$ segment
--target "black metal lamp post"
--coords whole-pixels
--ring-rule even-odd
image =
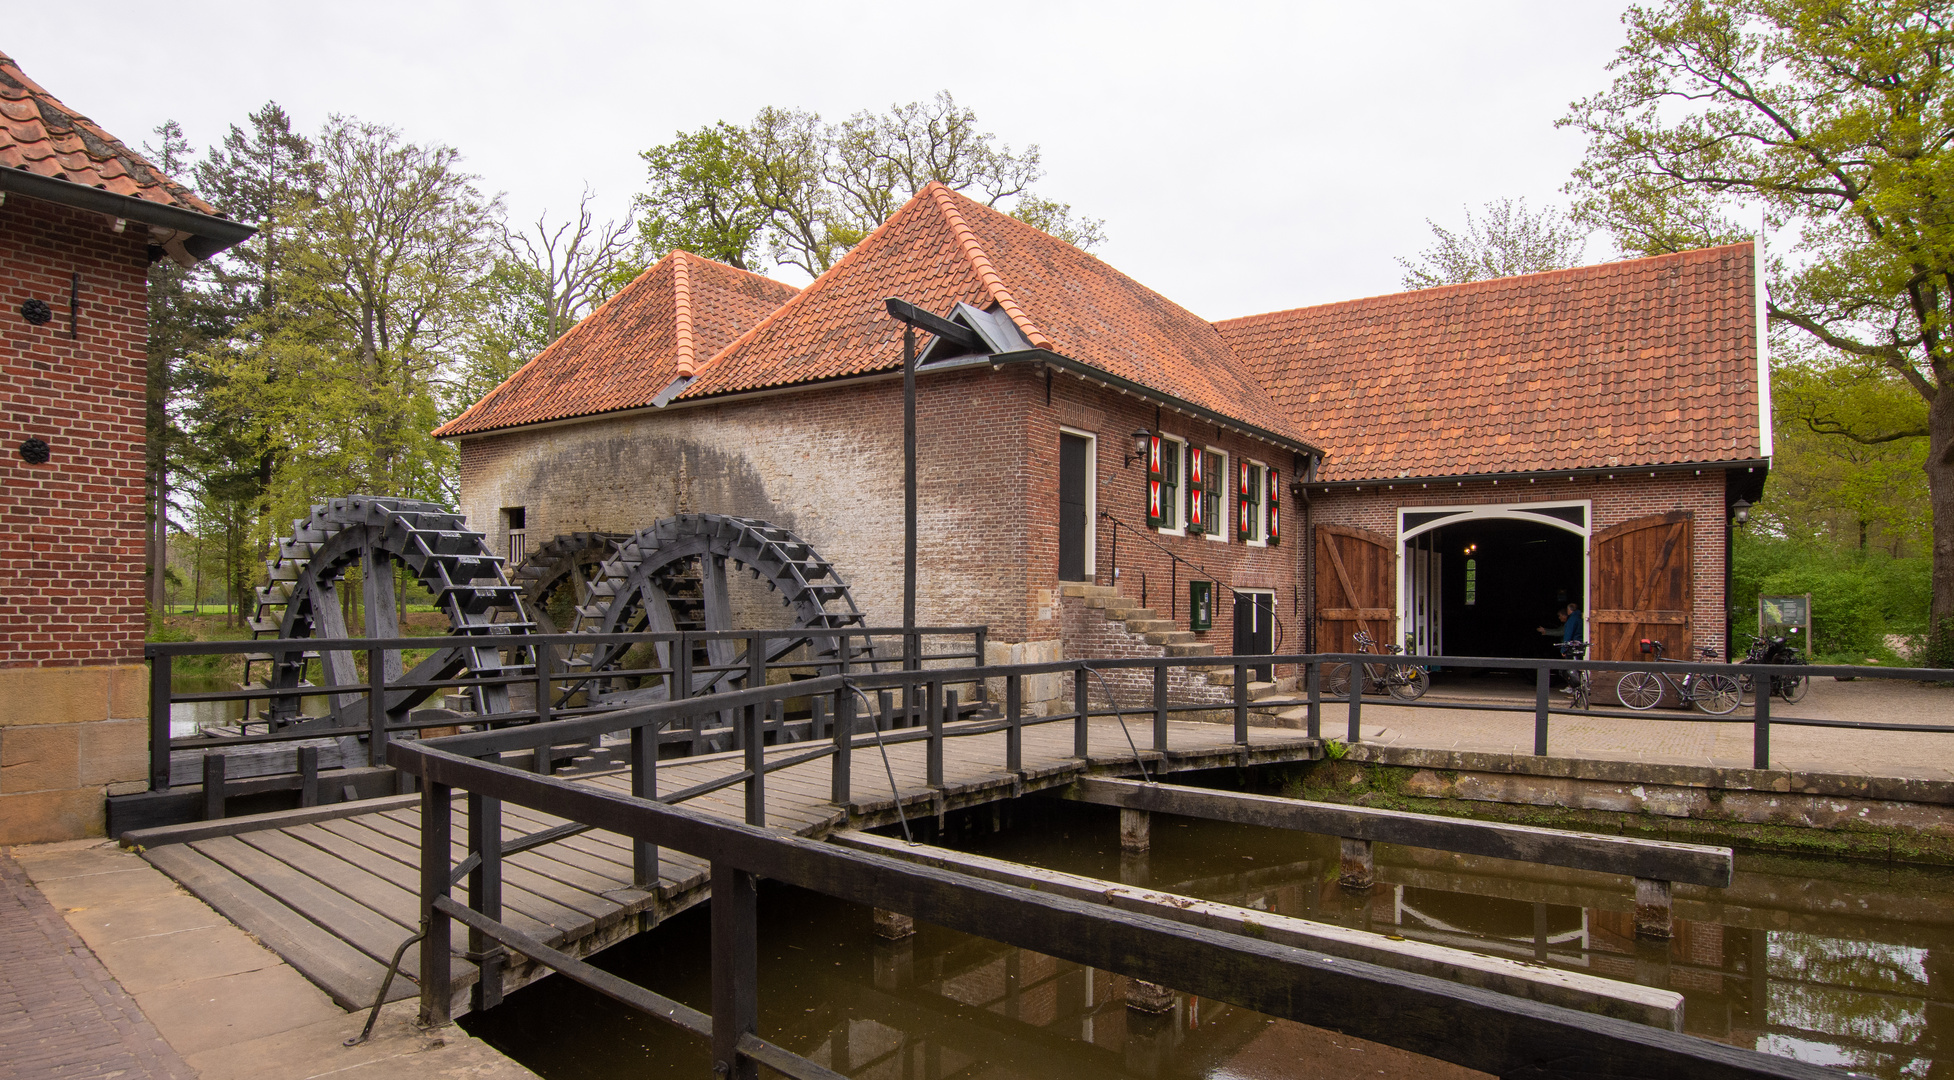
[[[892,297],[884,300],[889,315],[904,324],[903,382],[904,386],[904,543],[903,670],[914,670],[920,668],[920,645],[916,633],[917,489],[916,464],[916,404],[915,381],[916,353],[915,333],[918,328],[972,352],[982,351],[982,343],[977,334],[968,328],[939,317],[904,301]]]

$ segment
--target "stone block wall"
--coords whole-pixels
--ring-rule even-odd
[[[139,787],[147,772],[145,677],[141,659],[144,623],[145,445],[148,233],[132,223],[118,234],[109,218],[10,194],[0,209],[0,413],[5,417],[0,495],[0,845],[102,834],[104,794]],[[39,327],[26,322],[19,309],[28,298],[48,303],[55,317]],[[47,442],[52,456],[44,465],[26,462],[18,450],[29,437]]]

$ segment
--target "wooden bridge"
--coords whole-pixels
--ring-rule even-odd
[[[140,831],[125,836],[151,862],[279,954],[348,1009],[371,1006],[395,950],[419,928],[420,797],[408,796]],[[1005,731],[947,739],[943,747],[941,787],[928,785],[927,744],[919,739],[893,743],[885,748],[905,814],[912,820],[1070,783],[1081,775],[1138,776],[1142,760],[1152,775],[1251,764],[1311,760],[1321,756],[1320,743],[1292,729],[1251,728],[1246,754],[1228,725],[1172,721],[1168,752],[1149,749],[1151,715],[1135,716],[1091,720],[1089,758],[1075,758],[1073,725],[1049,724],[1024,728],[1021,770],[1004,773]],[[662,855],[655,889],[635,887],[632,841],[616,834],[594,830],[504,859],[504,917],[508,923],[572,955],[588,955],[643,931],[707,898],[709,873],[704,860],[671,851]],[[809,760],[767,773],[766,825],[817,839],[845,826],[864,828],[898,823],[896,807],[873,742],[856,748],[856,797],[846,809],[832,802],[829,764]],[[679,790],[733,777],[746,765],[742,752],[664,761],[659,767],[660,785]],[[736,785],[702,795],[684,804],[736,822],[746,820],[745,801]],[[501,815],[505,844],[566,823],[509,805]],[[629,794],[629,775],[610,769],[585,776],[586,783]],[[451,973],[458,989],[475,981],[476,965],[457,959]],[[509,989],[547,971],[527,964],[504,977]],[[806,742],[766,748],[776,762],[807,752]],[[388,998],[413,996],[415,984],[398,979]],[[409,950],[402,971],[418,981],[418,954]]]
[[[1369,886],[1372,841],[1409,843],[1630,873],[1652,929],[1666,936],[1670,882],[1729,883],[1729,851],[1216,793],[1117,779],[1316,759],[1323,743],[1299,730],[1250,725],[1248,662],[1236,663],[1233,709],[1173,704],[1167,692],[1172,658],[830,675],[770,685],[757,658],[746,689],[386,745],[386,763],[422,788],[416,795],[125,833],[151,861],[282,955],[348,1008],[418,993],[425,1021],[443,1023],[458,1008],[492,1008],[511,988],[552,970],[710,1041],[718,1072],[752,1078],[761,1064],[789,1076],[834,1080],[836,1074],[758,1035],[756,882],[762,876],[874,908],[896,927],[911,917],[1127,976],[1136,1006],[1173,988],[1505,1075],[1566,1076],[1599,1062],[1605,1073],[1820,1077],[1824,1070],[1680,1035],[1680,996],[1443,948],[1384,946],[1336,928],[1075,878],[877,843],[859,831],[1064,786],[1070,796],[1121,808],[1121,844],[1135,843],[1156,811],[1342,835],[1345,880]],[[712,893],[712,1014],[708,1015],[595,968],[580,959],[704,899]],[[737,751],[660,762],[658,748],[704,722],[725,722]],[[1152,707],[1119,712],[1091,700],[1118,668],[1149,669]],[[1024,679],[1070,674],[1074,708],[1060,715],[1025,716]],[[767,746],[768,723],[790,698],[812,703],[806,738]],[[964,717],[951,687],[1002,680],[1004,713]],[[551,776],[566,747],[578,758],[564,776]],[[390,961],[413,980],[386,990]],[[848,827],[847,844],[809,843]],[[872,721],[857,727],[857,702],[869,705]]]

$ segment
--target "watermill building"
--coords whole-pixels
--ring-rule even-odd
[[[461,444],[463,512],[505,548],[567,531],[632,529],[671,514],[709,510],[782,522],[829,556],[875,624],[899,622],[901,575],[901,327],[882,307],[893,296],[965,325],[982,337],[977,351],[924,339],[919,369],[920,617],[925,623],[987,623],[998,662],[1148,651],[1287,652],[1349,648],[1356,630],[1433,653],[1542,655],[1538,626],[1569,600],[1589,611],[1600,658],[1629,659],[1640,637],[1661,637],[1672,656],[1724,642],[1729,508],[1759,496],[1770,461],[1768,379],[1754,250],[1750,243],[1209,323],[1086,253],[934,184],[814,283],[767,309],[781,287],[685,253],[674,253],[438,434]]]

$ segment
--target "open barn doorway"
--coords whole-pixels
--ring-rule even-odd
[[[1401,514],[1402,572],[1400,607],[1410,648],[1429,655],[1512,657],[1553,657],[1559,640],[1542,635],[1539,628],[1557,626],[1559,610],[1571,601],[1588,608],[1587,506],[1573,504],[1481,507],[1424,511],[1407,510]],[[1489,677],[1456,668],[1443,681]]]

